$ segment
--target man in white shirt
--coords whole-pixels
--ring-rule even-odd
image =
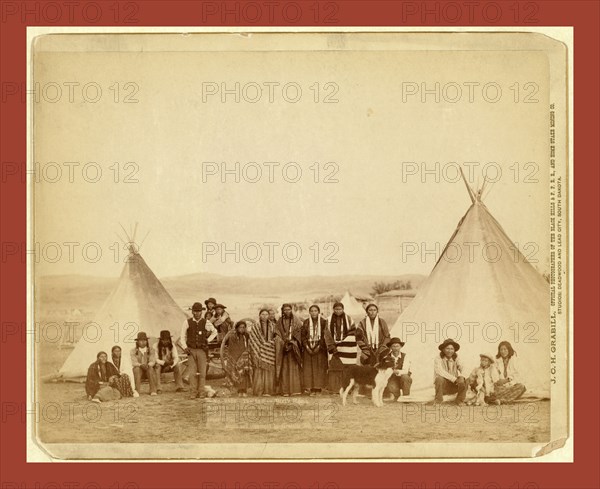
[[[390,393],[394,396],[394,400],[398,400],[401,394],[404,396],[409,396],[412,382],[411,371],[411,363],[406,353],[400,351],[405,344],[399,338],[395,337],[389,341],[388,347],[392,349],[391,357],[394,362],[393,373],[388,382],[387,388]]]
[[[459,406],[464,404],[467,389],[467,385],[462,364],[456,353],[460,349],[460,345],[452,339],[446,339],[443,343],[438,346],[440,353],[434,360],[434,375],[435,397],[434,403],[438,404],[443,402],[443,396],[449,394],[457,394],[456,402]]]
[[[202,316],[203,306],[197,302],[192,305],[192,313],[193,317],[186,320],[183,324],[181,330],[180,341],[188,356],[189,381],[190,385],[190,399],[201,398],[206,397],[205,384],[208,356],[208,344],[217,336],[217,331],[213,325]]]

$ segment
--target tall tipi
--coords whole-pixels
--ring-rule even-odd
[[[169,330],[176,340],[182,324],[188,317],[176,303],[133,245],[129,246],[130,252],[117,284],[110,294],[92,322],[84,326],[84,333],[58,373],[60,377],[69,378],[85,376],[89,365],[96,360],[96,356],[99,351],[105,351],[109,356],[113,345],[119,345],[122,350],[122,358],[121,371],[131,374],[130,350],[134,347],[135,339],[138,332],[142,331],[155,341],[161,330]]]
[[[407,343],[403,349],[410,357],[413,382],[411,397],[433,398],[433,360],[439,354],[438,345],[446,338],[452,338],[462,346],[458,354],[465,365],[467,377],[478,364],[480,353],[496,354],[500,341],[509,341],[516,352],[522,381],[529,391],[525,395],[532,397],[548,397],[550,390],[550,365],[549,284],[523,256],[481,200],[481,191],[476,193],[467,185],[472,204],[458,225],[428,278],[423,282],[415,298],[400,316],[391,331],[391,335],[399,337]]]
[[[344,312],[352,318],[356,324],[363,319],[366,315],[365,309],[351,293],[347,290],[340,302],[344,305]]]

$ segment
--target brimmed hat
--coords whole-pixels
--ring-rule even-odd
[[[493,355],[491,354],[484,353],[480,353],[480,357],[484,357],[489,359],[492,364],[495,363],[495,359]]]
[[[194,311],[202,311],[204,308],[201,303],[197,302],[195,302],[192,306],[191,310]]]
[[[390,347],[394,344],[400,344],[401,348],[402,347],[406,344],[397,337],[393,337],[388,344],[388,347]]]
[[[204,304],[208,306],[208,303],[211,302],[216,305],[217,303],[216,299],[212,297],[208,298],[208,299],[204,301]]]
[[[159,338],[162,340],[170,340],[172,337],[169,330],[163,330],[159,332],[161,333],[160,334]]]
[[[215,307],[215,309],[219,308],[224,309],[228,308],[227,307],[221,304],[216,304]]]
[[[136,341],[143,340],[148,340],[148,338],[145,332],[138,332],[137,336]]]
[[[445,339],[443,343],[438,346],[438,349],[441,351],[445,349],[448,345],[452,345],[454,347],[455,351],[458,351],[460,349],[460,345],[458,343],[451,339]]]

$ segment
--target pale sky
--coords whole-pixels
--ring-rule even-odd
[[[489,162],[492,179],[500,167],[503,173],[484,202],[521,250],[525,243],[537,243],[538,269],[547,270],[548,192],[548,61],[543,51],[467,51],[470,40],[463,35],[451,53],[455,40],[450,33],[427,48],[402,35],[364,51],[349,49],[352,39],[336,43],[313,35],[314,51],[269,51],[270,39],[210,35],[105,37],[86,41],[83,36],[42,40],[33,76],[50,98],[57,97],[51,84],[62,85],[62,96],[52,104],[43,95],[34,108],[34,147],[42,181],[35,186],[36,240],[48,256],[39,260],[39,274],[119,275],[124,254],[115,255],[116,232],[139,221],[138,240],[150,231],[141,253],[158,277],[200,272],[254,276],[430,273],[435,257],[402,259],[402,243],[414,242],[419,249],[443,247],[471,202],[462,181],[446,182],[441,176],[455,178],[455,167],[447,163],[477,162],[471,183],[476,187],[483,182],[482,167]],[[234,181],[234,176],[208,175],[203,183],[203,162],[226,162],[229,169],[255,162],[264,172],[259,182]],[[258,242],[263,256],[255,263],[229,255],[203,255],[203,250],[234,249],[237,241],[253,260]],[[447,89],[436,103],[432,94],[422,103],[419,92],[403,101],[403,88],[435,87],[436,82]],[[233,90],[240,83],[240,102],[205,92],[224,83]],[[98,182],[86,183],[80,168],[90,161],[103,169]],[[281,249],[287,243],[298,243],[303,255],[295,264],[284,260]],[[303,173],[296,183],[286,182],[280,168],[295,161]],[[96,85],[103,90],[98,103],[84,102],[81,86],[93,82],[86,95],[93,99]],[[303,91],[296,104],[283,100],[282,85],[293,82],[286,94],[292,98],[298,85]],[[91,258],[99,248],[103,256],[94,264],[80,253],[85,244]],[[496,98],[496,85],[503,91],[497,103],[484,100],[481,87],[488,84],[487,98]],[[421,168],[433,169],[438,161],[443,172],[422,177]],[[257,84],[265,90],[256,104],[243,99],[255,96]],[[323,263],[334,247],[325,243],[335,243],[337,263]],[[265,162],[278,162],[271,184]],[[70,183],[67,162],[80,162]],[[71,264],[66,243],[78,242]],[[274,242],[274,263],[269,263],[267,242]],[[66,83],[77,82],[72,104]],[[322,182],[334,167],[337,183]],[[463,88],[462,98],[454,103],[448,100],[456,96],[455,86]],[[274,100],[269,104],[268,83],[275,83]],[[123,103],[123,97],[131,93],[137,103]],[[468,84],[474,88],[474,101],[469,103]],[[55,260],[56,244],[60,244],[62,258]],[[315,183],[315,161],[320,169],[319,182]],[[57,165],[64,170],[53,184]],[[94,164],[85,176],[95,179]],[[327,94],[338,103],[322,103]],[[525,95],[538,102],[523,103]],[[126,175],[138,182],[125,184]],[[320,252],[315,264],[315,242]],[[256,175],[247,165],[248,177]]]

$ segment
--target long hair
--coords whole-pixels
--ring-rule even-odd
[[[446,357],[442,349],[439,354],[442,359],[445,359]],[[457,354],[458,353],[454,352],[451,358],[454,360],[456,360],[457,356]]]
[[[163,358],[163,349],[165,346],[171,350],[172,351],[174,347],[173,343],[171,338],[170,337],[168,344],[164,345],[160,342],[163,340],[159,338],[158,345],[158,351],[159,359],[162,360]]]
[[[502,346],[506,346],[508,350],[508,357],[506,358],[510,359],[513,355],[516,355],[516,351],[515,351],[509,341],[502,341],[498,346],[498,351],[496,357],[497,359],[501,358],[500,350]]]

